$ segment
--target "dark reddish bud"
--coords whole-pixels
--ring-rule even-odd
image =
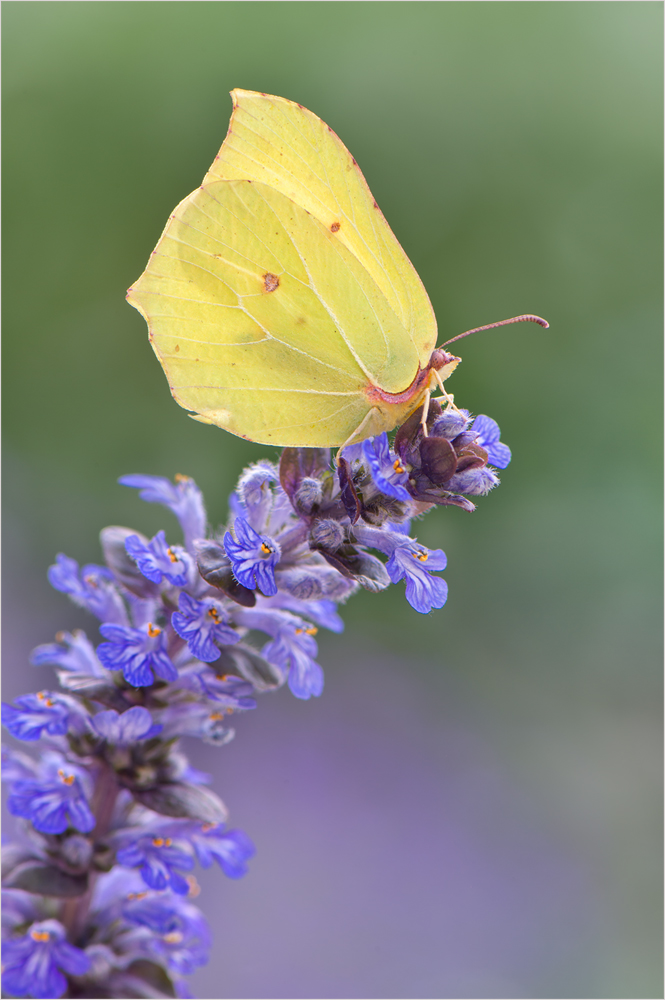
[[[438,486],[445,484],[454,474],[457,468],[457,456],[451,443],[446,438],[429,436],[420,442],[420,456],[423,470],[432,483]]]
[[[361,505],[352,477],[350,464],[345,458],[340,456],[338,459],[338,473],[339,477],[341,498],[346,512],[350,519],[353,525],[357,522],[361,513]]]
[[[418,456],[418,445],[422,437],[421,421],[423,409],[421,405],[399,428],[394,441],[394,450],[403,461],[411,465],[419,465]],[[427,424],[429,430],[437,418],[441,416],[442,408],[436,399],[430,399]]]
[[[488,460],[488,452],[480,446],[472,443],[466,445],[457,452],[457,472],[461,472],[467,470],[475,468],[480,468],[486,465]]]

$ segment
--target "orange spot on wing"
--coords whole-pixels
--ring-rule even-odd
[[[338,222],[333,222],[330,227],[331,232],[335,233],[339,231],[342,225]]]
[[[268,272],[263,275],[263,280],[265,291],[269,293],[273,292],[279,287],[280,281],[279,277],[272,273]]]

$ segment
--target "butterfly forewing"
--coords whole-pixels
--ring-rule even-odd
[[[416,272],[378,207],[356,162],[336,134],[313,113],[295,103],[269,95],[237,90],[232,92],[234,110],[228,134],[206,179],[249,179],[259,181],[284,194],[317,218],[351,252],[374,281],[415,345],[421,367],[425,368],[436,343],[436,321],[426,292]]]

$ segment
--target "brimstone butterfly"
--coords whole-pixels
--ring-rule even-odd
[[[280,446],[341,446],[393,429],[428,399],[430,390],[450,375],[460,359],[436,347],[437,326],[429,298],[416,272],[381,213],[356,162],[336,134],[314,114],[297,103],[266,94],[233,90],[234,109],[226,139],[200,187],[176,206],[142,276],[128,292],[128,301],[146,317],[152,346],[166,374],[174,398],[198,420],[216,425],[252,441]]]

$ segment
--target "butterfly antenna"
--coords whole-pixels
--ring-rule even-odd
[[[540,317],[530,314],[524,314],[515,317],[469,330],[454,337],[444,343],[442,348],[453,342],[477,332],[504,326],[515,323],[527,321],[534,322],[538,324],[545,329],[549,328],[549,323]]]

